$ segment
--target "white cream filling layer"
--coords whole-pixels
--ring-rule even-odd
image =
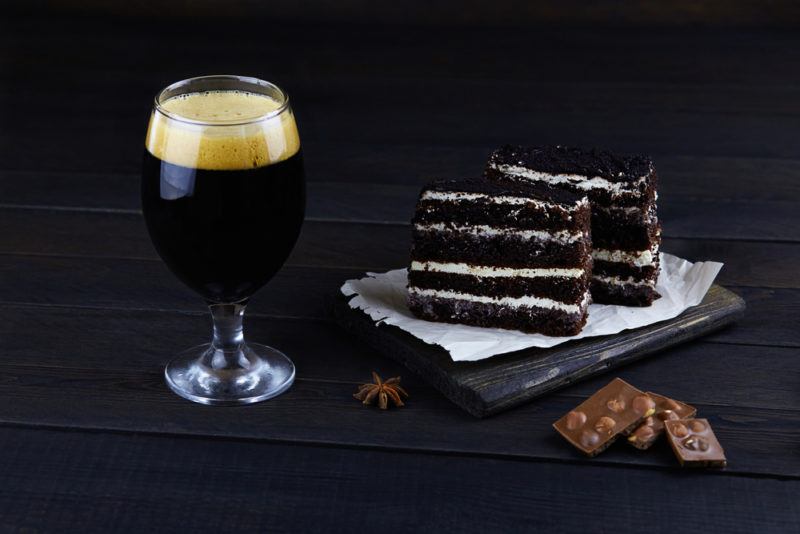
[[[427,262],[411,261],[411,271],[422,271],[469,275],[481,277],[522,277],[526,278],[549,277],[579,278],[585,274],[585,270],[579,269],[549,268],[516,268],[470,265],[465,263],[455,263]]]
[[[496,298],[492,297],[451,291],[427,289],[421,289],[412,286],[408,288],[409,292],[415,295],[439,298],[462,300],[486,304],[492,304],[513,307],[520,307],[524,306],[533,307],[538,307],[548,309],[558,309],[570,313],[581,313],[585,310],[589,300],[589,293],[587,292],[580,304],[568,304],[550,299],[530,296],[520,297],[506,297]]]
[[[491,163],[490,168],[509,174],[522,177],[534,181],[541,181],[550,184],[569,184],[574,186],[579,189],[587,191],[595,189],[601,189],[610,191],[616,194],[627,192],[635,192],[636,188],[647,179],[647,175],[641,177],[634,181],[624,182],[613,182],[599,176],[593,177],[587,177],[579,175],[575,175],[553,174],[530,170],[525,167],[505,164],[499,164]]]
[[[649,266],[654,265],[658,255],[658,244],[652,248],[654,249],[632,252],[620,250],[593,249],[591,254],[593,259],[604,261],[631,263],[639,267]]]
[[[598,275],[593,275],[593,279],[597,280],[610,285],[630,285],[643,287],[644,286],[654,288],[656,284],[656,280],[636,280],[632,277],[623,278],[616,276],[610,277]]]
[[[542,240],[555,240],[565,242],[574,242],[585,238],[586,236],[580,233],[572,234],[565,230],[558,231],[553,233],[547,231],[537,230],[524,230],[492,227],[487,225],[453,226],[440,223],[435,223],[426,225],[415,225],[415,229],[421,231],[433,231],[466,233],[478,236],[513,236],[528,239],[536,238]]]
[[[584,204],[584,199],[569,207],[554,203],[546,202],[536,199],[522,197],[508,196],[496,196],[480,193],[454,192],[426,191],[421,195],[421,200],[457,201],[466,201],[483,200],[496,204],[523,205],[532,204],[538,207],[545,208],[557,208],[569,211],[574,211]]]

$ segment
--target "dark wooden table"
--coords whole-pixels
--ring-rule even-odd
[[[0,159],[0,532],[138,531],[438,531],[659,531],[668,525],[700,532],[797,532],[800,521],[800,106],[800,36],[792,31],[595,29],[565,30],[266,25],[251,19],[224,31],[209,25],[115,19],[22,17],[3,21]],[[452,405],[423,381],[352,340],[327,318],[324,302],[348,277],[405,265],[409,244],[409,220],[418,188],[428,177],[477,174],[489,150],[504,142],[575,144],[652,153],[661,177],[660,209],[665,225],[664,250],[689,258],[725,262],[719,281],[746,299],[749,310],[738,325],[615,372],[630,383],[692,402],[712,422],[730,458],[726,471],[681,471],[664,443],[645,454],[621,445],[590,461],[577,455],[549,427],[555,419],[611,378],[604,375],[487,420],[476,420]],[[170,81],[208,73],[242,73],[274,80],[289,90],[296,108],[308,165],[308,216],[298,245],[283,271],[253,300],[245,323],[248,336],[284,350],[298,365],[295,387],[277,399],[245,408],[209,408],[186,402],[168,391],[161,374],[166,361],[179,350],[207,340],[211,323],[201,302],[166,270],[149,243],[138,207],[139,165],[152,95]],[[401,375],[412,398],[403,410],[384,412],[363,407],[350,396],[373,369],[384,375]]]

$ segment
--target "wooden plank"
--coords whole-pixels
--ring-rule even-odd
[[[396,360],[424,378],[457,405],[472,415],[480,418],[494,415],[560,389],[572,383],[652,355],[664,349],[705,335],[738,320],[744,315],[745,304],[742,298],[714,284],[700,304],[687,310],[677,318],[611,336],[590,338],[545,349],[529,349],[478,362],[466,364],[454,362],[444,348],[426,344],[405,331],[390,325],[378,325],[362,311],[352,309],[344,296],[335,299],[332,308],[337,323],[375,350]]]
[[[158,261],[96,258],[0,255],[0,303],[23,303],[52,306],[90,307],[112,309],[146,309],[203,312],[205,308],[197,295],[187,289]],[[362,270],[288,265],[252,299],[248,308],[248,314],[291,317],[328,318],[324,300],[337,294],[344,280],[364,276]],[[744,318],[735,326],[704,339],[717,342],[791,347],[800,346],[800,334],[797,330],[795,318],[800,314],[800,290],[733,287],[734,291],[748,303]]]
[[[305,444],[350,446],[395,450],[602,464],[674,467],[674,455],[664,444],[648,453],[639,453],[621,441],[595,461],[585,460],[553,431],[550,424],[579,403],[580,397],[555,395],[530,406],[475,424],[475,419],[465,414],[460,418],[458,409],[433,391],[418,385],[412,388],[413,402],[399,411],[388,413],[358,405],[350,396],[357,386],[329,381],[299,380],[287,394],[251,409],[203,410],[169,392],[163,382],[163,373],[154,370],[134,371],[15,366],[2,364],[4,380],[0,390],[5,406],[0,409],[0,423],[91,430],[160,433]],[[695,403],[703,417],[709,418],[731,461],[727,473],[800,478],[800,464],[792,452],[800,436],[798,411]],[[54,390],[59,392],[58,400],[51,397]]]
[[[376,81],[348,77],[320,87],[316,80],[329,77],[315,70],[303,71],[287,66],[284,81],[293,93],[308,154],[323,149],[332,139],[347,139],[350,144],[412,144],[424,146],[441,143],[472,145],[484,155],[492,147],[505,142],[557,143],[601,145],[620,150],[678,154],[797,157],[795,148],[788,141],[796,131],[797,108],[791,83],[767,87],[763,83],[753,87],[677,85],[596,82],[584,76],[580,83],[499,83],[495,80],[474,82],[450,78],[433,84],[425,76],[407,81],[396,76]],[[80,71],[78,85],[70,88],[68,80],[62,80],[63,93],[47,92],[47,98],[30,90],[31,83],[13,87],[10,80],[2,97],[5,119],[19,124],[14,131],[0,134],[6,153],[2,154],[4,165],[17,168],[62,169],[122,169],[134,171],[138,168],[145,125],[153,93],[171,79],[155,72],[144,75],[134,68],[138,81],[125,80],[125,74],[99,76],[91,90],[81,81],[94,76]],[[41,146],[29,109],[36,109],[44,116],[62,119],[50,125],[51,133],[62,141],[48,147],[49,158],[40,158]],[[86,65],[85,47],[80,48],[81,59],[68,57],[58,61],[79,72],[77,65]],[[333,166],[319,166],[319,180],[329,180]],[[94,58],[104,68],[120,55]],[[469,121],[464,121],[454,109],[471,109]],[[83,155],[87,146],[93,147],[91,161]],[[514,102],[513,116],[509,116],[507,102]],[[243,62],[241,69],[252,70],[254,65]],[[35,71],[53,73],[52,69],[43,66]],[[168,76],[179,76],[170,64]],[[28,76],[13,77],[28,80]]]
[[[308,2],[301,7],[288,0],[273,1],[267,6],[245,0],[228,0],[224,17],[228,19],[274,19],[312,24],[357,23],[366,26],[399,24],[433,26],[444,28],[459,27],[573,27],[610,28],[630,30],[643,27],[678,28],[692,27],[713,28],[723,27],[794,28],[800,25],[800,14],[791,0],[775,0],[767,6],[753,0],[741,1],[731,4],[720,2],[705,2],[700,5],[689,0],[676,0],[668,6],[654,5],[646,0],[610,0],[589,8],[579,0],[569,0],[556,3],[540,0],[521,3],[503,2],[488,5],[481,2],[439,2],[430,6],[411,4],[400,9],[381,5],[366,9],[369,4],[362,0],[343,0],[334,4],[321,1]],[[141,0],[134,4],[92,3],[93,14],[124,19],[146,17],[156,13],[169,22],[187,15],[179,6],[163,5],[156,0]],[[202,24],[221,17],[215,0],[194,0],[192,18]],[[87,3],[77,0],[64,0],[53,7],[58,14],[75,16],[86,13]],[[31,16],[38,14],[37,8],[22,0],[6,0],[7,12]]]
[[[35,107],[52,105],[61,120],[50,123],[52,136],[62,140],[48,147],[49,158],[41,158],[38,131],[24,103],[35,83],[27,83],[4,100],[6,119],[20,123],[14,134],[4,136],[4,164],[24,168],[137,168],[147,112],[153,92],[173,78],[196,72],[200,65],[176,65],[153,51],[179,46],[190,46],[207,70],[215,65],[284,78],[292,92],[297,91],[297,107],[307,148],[323,147],[334,137],[352,143],[466,143],[487,148],[506,141],[604,144],[617,149],[720,155],[797,156],[789,140],[796,129],[793,70],[780,67],[796,59],[796,38],[760,33],[749,35],[760,47],[742,41],[745,34],[713,34],[634,32],[488,32],[489,48],[472,31],[448,32],[448,38],[423,30],[394,29],[395,40],[378,31],[371,34],[382,45],[363,47],[370,34],[358,32],[358,37],[316,28],[305,44],[296,39],[297,28],[276,29],[269,37],[249,35],[228,41],[237,51],[235,57],[216,43],[196,42],[203,33],[182,31],[155,37],[116,21],[114,40],[101,25],[86,23],[40,25],[37,29],[23,27],[10,36],[6,50],[26,49],[26,56],[7,55],[9,80],[29,80],[38,73],[61,72],[59,84],[68,103],[52,92]],[[270,73],[263,73],[264,50],[274,51],[278,46],[285,54],[271,54]],[[10,46],[11,39],[31,40],[30,47]],[[464,121],[454,109],[471,109],[470,120]],[[329,79],[332,72],[340,77],[321,88],[316,80]],[[528,85],[517,83],[544,79],[558,81]],[[694,57],[692,62],[682,61],[681,51]],[[509,117],[508,102],[512,102],[516,118]],[[92,146],[91,162],[82,152]],[[483,77],[483,84],[464,81]],[[147,74],[136,67],[148,63]],[[699,75],[703,83],[688,84]],[[75,40],[63,37],[77,31]],[[504,77],[513,83],[498,83]]]
[[[387,201],[386,205],[361,208],[359,218],[375,217],[404,218],[423,183],[433,177],[457,178],[479,173],[491,148],[487,146],[484,150],[468,147],[392,145],[382,146],[339,145],[332,143],[305,154],[309,177],[325,177],[329,182],[309,181],[310,203],[317,199],[329,199],[340,207],[355,211],[362,205],[363,195],[381,197]],[[656,155],[660,181],[661,204],[688,198],[726,202],[746,200],[800,202],[800,184],[795,178],[800,172],[800,160],[732,158],[714,158]],[[4,204],[82,208],[136,210],[140,208],[140,177],[138,168],[129,173],[0,170],[0,194]],[[338,217],[356,216],[342,209]],[[344,195],[350,192],[349,203]]]
[[[545,80],[498,80],[406,78],[402,79],[333,77],[322,87],[313,79],[289,74],[282,82],[290,88],[293,99],[302,104],[298,111],[311,110],[323,117],[341,112],[372,114],[399,112],[413,117],[436,116],[441,111],[455,108],[470,109],[470,117],[508,116],[510,101],[515,113],[570,117],[578,113],[603,116],[627,113],[634,116],[649,115],[660,112],[672,115],[763,117],[800,115],[800,106],[793,97],[792,84],[750,86],[735,84],[698,85],[674,83],[612,83],[587,80],[580,84]],[[65,88],[55,93],[50,89],[11,80],[0,89],[0,95],[11,117],[21,116],[24,110],[33,109],[42,116],[57,115],[72,121],[85,117],[85,110],[91,108],[115,119],[136,119],[152,105],[151,97],[162,81],[149,74],[127,82],[117,79],[104,80],[95,86],[71,91]]]
[[[446,105],[473,104],[481,98],[481,112],[506,114],[511,100],[515,111],[547,114],[558,113],[570,115],[576,111],[648,114],[660,109],[676,114],[767,116],[782,114],[793,116],[800,115],[800,105],[793,99],[792,84],[766,84],[752,85],[719,83],[705,84],[634,82],[609,82],[586,79],[581,84],[543,79],[482,80],[469,77],[469,72],[457,73],[464,76],[458,79],[376,77],[328,76],[324,88],[309,77],[287,72],[282,81],[291,91],[293,99],[315,109],[344,110],[353,107],[365,112],[380,113],[393,109],[429,114]],[[152,102],[150,98],[136,102],[129,99],[150,96],[160,88],[161,78],[148,73],[131,79],[125,77],[106,79],[94,86],[72,87],[70,81],[57,93],[47,88],[23,83],[19,80],[10,80],[0,88],[0,99],[13,97],[22,108],[31,108],[44,115],[58,114],[66,118],[76,118],[85,114],[85,109],[99,106],[104,114],[133,118],[137,111],[147,111]],[[452,100],[447,102],[448,92]]]
[[[420,111],[388,108],[381,111],[332,107],[294,101],[304,146],[308,154],[320,150],[331,138],[344,139],[367,150],[369,145],[413,144],[419,146],[450,144],[473,147],[484,158],[490,149],[505,143],[599,146],[623,152],[663,153],[697,156],[738,156],[756,158],[797,158],[797,151],[789,140],[798,133],[798,117],[785,116],[678,113],[662,109],[640,114],[628,114],[611,110],[576,110],[568,113],[528,111],[523,110],[514,114],[478,111],[466,121],[455,111],[462,107],[479,106],[479,102],[454,102],[452,106]],[[34,121],[12,108],[4,110],[5,120],[18,125],[14,130],[0,131],[0,146],[7,147],[1,154],[6,168],[50,170],[79,169],[135,172],[139,168],[150,99],[149,94],[131,100],[131,112],[123,116],[90,114],[64,118],[50,127],[50,135],[64,141],[48,146],[48,158],[41,158],[41,143]],[[324,174],[308,176],[317,181],[330,181],[330,170],[323,168]],[[92,146],[92,158],[87,159],[85,146]]]
[[[545,79],[581,83],[591,79],[617,83],[640,82],[673,83],[679,82],[764,84],[777,82],[797,83],[799,74],[785,67],[798,61],[796,33],[738,29],[734,31],[651,28],[619,30],[584,28],[542,28],[504,29],[389,26],[272,24],[269,32],[258,31],[264,23],[252,19],[229,27],[195,21],[191,26],[157,34],[147,33],[148,22],[116,18],[113,25],[94,18],[18,18],[2,36],[4,60],[16,69],[1,70],[9,75],[24,69],[28,75],[50,71],[67,81],[87,74],[100,81],[119,79],[122,83],[141,79],[144,74],[138,67],[147,63],[149,72],[165,73],[165,83],[183,74],[196,75],[198,65],[208,72],[237,71],[243,66],[280,73],[290,71],[312,77],[319,74],[366,78],[451,77],[456,73],[474,78],[539,80]],[[180,47],[191,48],[195,53],[177,65],[171,56],[156,52]],[[221,39],[211,42],[203,37],[213,30]],[[25,48],[11,48],[11,44],[25,43]],[[271,60],[266,67],[262,59],[268,54]],[[82,66],[82,73],[75,72],[74,66]]]
[[[180,282],[161,261],[99,258],[80,258],[0,255],[0,301],[7,303],[24,303],[51,306],[67,306],[112,309],[139,309],[172,310],[204,313],[207,309],[199,296]],[[322,318],[327,316],[324,301],[324,296],[336,294],[346,279],[362,275],[360,271],[343,269],[295,266],[287,266],[259,292],[248,304],[249,314],[289,317]]]
[[[3,306],[0,336],[4,344],[0,375],[0,423],[249,438],[263,440],[378,447],[568,461],[580,460],[581,456],[556,436],[550,424],[612,377],[604,374],[478,424],[414,374],[358,342],[337,327],[321,322],[252,317],[245,321],[248,338],[271,344],[291,355],[298,368],[298,381],[286,395],[254,406],[221,410],[192,404],[170,393],[163,380],[162,367],[174,353],[209,337],[209,321],[206,315],[151,311],[121,311]],[[628,366],[614,374],[644,389],[659,391],[695,404],[704,417],[709,417],[732,460],[729,472],[800,476],[800,459],[791,452],[800,438],[800,412],[797,408],[798,349],[740,346],[733,351],[729,345],[697,343],[673,348],[654,358]],[[371,369],[385,376],[401,375],[412,397],[405,408],[388,413],[362,406],[351,397],[358,383],[368,380]],[[604,463],[671,466],[675,463],[667,446],[659,454],[642,454],[620,443],[597,460]]]
[[[189,346],[208,341],[210,337],[210,317],[203,310],[182,312],[166,310],[114,310],[31,306],[3,304],[0,308],[4,319],[0,327],[4,339],[3,362],[23,366],[71,367],[80,370],[88,368],[133,371],[151,370],[157,372],[173,355]],[[798,408],[792,389],[798,372],[794,360],[798,352],[796,348],[739,346],[734,349],[727,345],[696,342],[664,351],[658,358],[626,367],[622,372],[635,383],[649,382],[653,388],[660,382],[667,383],[676,397],[708,404],[737,404],[767,408]],[[368,379],[373,368],[386,375],[404,374],[404,368],[361,343],[353,343],[353,337],[332,323],[311,319],[295,319],[255,314],[246,318],[245,327],[249,339],[274,345],[290,354],[296,361],[301,379],[332,380],[353,384]],[[41,332],[60,350],[53,350],[33,343],[24,333]],[[602,377],[574,386],[576,394],[583,394],[607,380]],[[715,389],[702,387],[711,376],[725,377],[729,384]],[[750,391],[743,387],[754,376],[764,377],[764,390]],[[703,363],[696,376],[686,377],[679,372],[693,361]],[[752,361],[759,361],[759,368],[753,370]],[[423,380],[414,380],[413,386],[424,384]],[[303,335],[312,330],[315,336]]]
[[[5,232],[0,243],[0,254],[18,254],[112,258],[157,259],[139,215],[67,211],[61,212],[15,209],[0,209],[0,224]],[[359,270],[385,270],[405,266],[408,260],[411,229],[406,225],[362,224],[306,221],[298,243],[288,262],[293,265],[333,266]],[[800,248],[793,244],[740,241],[677,239],[667,237],[664,241],[663,250],[691,260],[714,260],[726,263],[718,280],[722,285],[782,288],[799,288],[796,274],[800,260]]]
[[[757,181],[749,174],[737,184],[748,190],[739,193],[743,198],[716,197],[719,193],[712,193],[711,198],[698,198],[692,195],[661,193],[659,215],[664,222],[666,236],[675,237],[800,241],[797,229],[800,200],[763,200],[746,197],[747,191],[756,196]],[[1,207],[79,209],[129,213],[139,212],[139,176],[123,174],[111,176],[79,173],[23,173],[8,171],[0,173],[0,196],[3,200]],[[419,186],[325,182],[309,182],[308,189],[307,219],[408,224],[419,193]],[[785,178],[785,183],[795,183]]]
[[[800,334],[796,327],[796,318],[800,316],[800,299],[800,291],[793,289],[773,289],[738,287],[728,287],[733,291],[741,296],[747,304],[744,317],[735,326],[710,335],[703,341],[737,344],[771,345],[793,347],[800,347]]]
[[[661,471],[462,457],[438,456],[228,440],[203,440],[156,436],[63,432],[45,429],[0,428],[0,528],[9,531],[74,531],[179,532],[262,531],[268,524],[270,532],[384,530],[391,524],[391,532],[530,531],[557,527],[560,532],[585,532],[587,524],[601,524],[607,531],[626,531],[632,524],[662,524],[668,516],[670,528],[681,530],[723,530],[730,533],[789,532],[800,520],[796,504],[799,481],[727,476],[723,473],[690,473],[671,468]],[[687,483],[703,497],[686,502]],[[630,512],[618,512],[622,502]]]

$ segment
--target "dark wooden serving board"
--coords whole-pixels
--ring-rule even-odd
[[[350,308],[347,298],[343,296],[333,299],[331,309],[337,323],[352,334],[379,352],[400,362],[424,378],[456,404],[476,417],[486,417],[508,409],[577,381],[656,353],[661,350],[707,334],[737,320],[744,313],[745,303],[741,297],[718,285],[712,285],[701,304],[688,309],[674,319],[609,336],[587,338],[545,349],[532,348],[497,356],[477,362],[454,362],[443,348],[425,343],[397,327],[384,324],[377,325],[364,311]]]

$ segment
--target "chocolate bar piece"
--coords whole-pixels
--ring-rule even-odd
[[[588,456],[595,456],[612,444],[620,435],[633,430],[647,417],[655,413],[655,402],[643,392],[620,379],[617,378],[599,390],[573,410],[554,423],[554,428],[575,447]]]
[[[681,465],[692,467],[725,467],[727,463],[723,450],[715,436],[708,421],[704,419],[682,419],[665,421],[666,433],[670,444]]]
[[[654,414],[648,417],[632,432],[628,438],[628,443],[639,449],[645,450],[652,446],[664,432],[664,421],[670,420],[687,419],[693,418],[697,411],[695,407],[679,401],[674,400],[652,392],[646,394],[656,402],[656,410]]]

